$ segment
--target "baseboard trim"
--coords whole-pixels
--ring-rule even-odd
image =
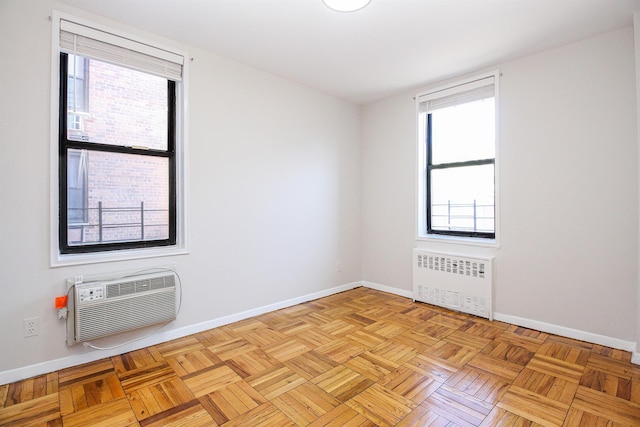
[[[574,339],[613,348],[631,352],[636,352],[636,344],[632,342],[579,330],[521,317],[499,313],[494,313],[494,319],[516,325]]]
[[[361,281],[362,286],[376,290],[389,293],[408,298],[413,299],[413,291],[403,290],[405,289],[400,289],[377,283],[368,281]]]
[[[165,342],[236,322],[273,311],[289,307],[363,286],[363,282],[353,282],[324,290],[245,311],[211,320],[166,331],[159,331],[153,335],[111,350],[95,350],[87,348],[85,353],[76,354],[40,363],[0,372],[0,385],[6,384],[70,367],[92,362]]]
[[[501,321],[520,326],[548,333],[613,348],[631,352],[632,354],[632,363],[640,365],[640,353],[636,347],[636,343],[606,336],[547,323],[530,319],[499,313],[494,312],[494,320]],[[373,282],[363,281],[362,285],[369,288],[378,290],[413,299],[413,292],[388,286]]]

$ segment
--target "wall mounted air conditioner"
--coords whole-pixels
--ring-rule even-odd
[[[168,322],[176,318],[176,274],[163,272],[154,274],[137,275],[118,280],[82,283],[74,285],[72,298],[69,299],[69,315],[67,321],[67,344],[71,345],[156,324]]]

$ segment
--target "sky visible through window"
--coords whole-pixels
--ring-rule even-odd
[[[432,228],[445,230],[454,229],[488,232],[494,232],[494,164],[481,165],[432,170],[431,179]],[[436,110],[432,112],[432,165],[495,158],[495,118],[494,97],[446,108]]]

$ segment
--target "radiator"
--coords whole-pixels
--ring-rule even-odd
[[[176,282],[174,274],[165,272],[161,274],[138,275],[119,280],[83,283],[74,285],[73,298],[71,302],[69,321],[67,329],[67,344],[70,345],[173,320],[176,318]]]
[[[478,258],[431,252],[419,249],[413,249],[413,290],[414,300],[423,302],[483,317],[493,320],[492,300],[493,292],[493,258]]]

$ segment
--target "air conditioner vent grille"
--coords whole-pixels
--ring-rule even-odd
[[[111,283],[106,285],[107,291],[106,297],[109,298],[144,292],[171,287],[175,287],[175,275],[170,275],[168,276],[153,277],[140,280],[133,280],[117,283]]]
[[[82,342],[159,323],[175,318],[175,292],[162,292],[147,295],[143,298],[126,298],[110,302],[106,304],[97,304],[78,308],[78,315],[82,322],[76,337],[77,341]]]
[[[73,305],[74,316],[70,317],[73,325],[68,327],[67,343],[74,344],[173,320],[176,318],[176,282],[175,275],[163,273],[142,275],[128,278],[124,280],[104,282],[92,282],[75,285],[75,291]]]

